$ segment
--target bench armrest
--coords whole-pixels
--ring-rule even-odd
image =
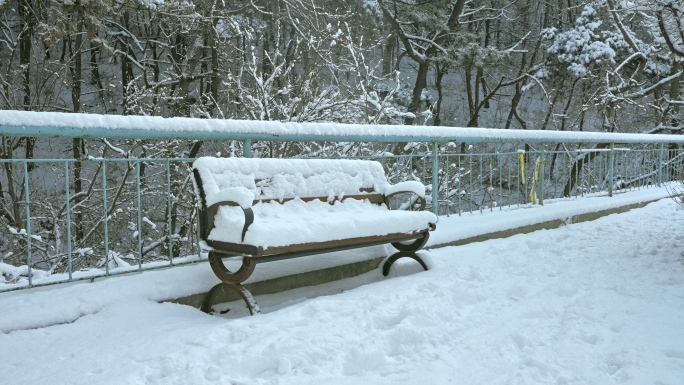
[[[216,193],[210,195],[206,197],[206,205],[209,207],[217,203],[224,202],[232,202],[246,210],[251,207],[254,200],[254,194],[248,189],[244,187],[234,187],[232,188],[224,189]]]
[[[254,222],[254,216],[252,208],[242,208],[238,202],[230,201],[222,201],[213,204],[208,207],[204,215],[206,222],[205,222],[200,235],[201,235],[202,240],[206,241],[209,234],[214,227],[214,220],[219,208],[224,206],[237,207],[241,207],[245,218],[243,229],[241,235],[241,241],[244,241],[244,238],[249,226]]]
[[[405,181],[389,186],[384,193],[385,197],[399,193],[413,193],[420,197],[425,197],[425,186],[421,182],[415,181]]]
[[[385,191],[385,205],[391,210],[392,208],[390,204],[392,197],[402,194],[412,194],[409,201],[405,202],[400,209],[415,211],[420,211],[424,210],[426,203],[424,196],[425,196],[425,187],[422,183],[415,181],[405,181],[388,187]]]
[[[206,196],[206,207],[199,206],[200,238],[205,242],[209,234],[214,227],[214,220],[219,208],[223,206],[241,207],[246,218],[241,238],[243,241],[248,227],[253,222],[254,216],[251,207],[254,199],[254,195],[251,191],[244,187],[236,187],[222,190],[217,193]]]

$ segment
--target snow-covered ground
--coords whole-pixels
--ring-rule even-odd
[[[682,384],[684,380],[684,240],[684,210],[667,198],[639,209],[589,222],[502,239],[429,251],[432,270],[420,273],[412,261],[396,263],[392,276],[383,279],[377,270],[353,279],[257,298],[265,314],[240,318],[241,305],[233,304],[226,316],[209,316],[187,306],[155,302],[153,298],[183,291],[183,273],[207,266],[191,266],[110,279],[92,284],[85,283],[0,294],[0,384],[385,384]]]

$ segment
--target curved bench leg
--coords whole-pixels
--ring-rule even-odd
[[[217,277],[222,281],[228,283],[241,283],[251,276],[257,264],[256,259],[249,257],[243,257],[242,264],[238,271],[234,272],[229,271],[223,262],[220,253],[213,252],[209,252],[209,259],[211,268]]]
[[[222,260],[220,253],[210,252],[209,255],[210,266],[215,274],[222,282],[211,289],[207,294],[204,302],[202,306],[202,311],[209,312],[211,308],[210,300],[214,292],[220,288],[224,289],[227,288],[234,291],[239,294],[247,306],[251,315],[260,313],[259,307],[251,293],[240,284],[252,275],[257,263],[255,258],[247,257],[243,257],[241,267],[235,272],[231,272],[225,265]]]
[[[429,238],[429,234],[426,230],[421,237],[408,244],[399,242],[391,243],[393,247],[400,251],[405,252],[414,252],[419,250],[424,247],[427,242]]]
[[[213,286],[206,295],[200,309],[207,314],[211,311],[212,303],[211,299],[218,290],[225,292],[227,288],[237,293],[244,301],[251,315],[259,314],[261,310],[250,292],[238,283],[229,283],[223,282]]]
[[[410,252],[400,251],[390,256],[384,263],[382,268],[383,276],[387,276],[389,273],[389,271],[394,262],[403,257],[407,257],[413,259],[419,263],[427,272],[428,268],[426,264],[417,254],[413,253],[415,252]]]

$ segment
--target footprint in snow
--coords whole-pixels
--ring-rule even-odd
[[[680,360],[684,360],[684,350],[680,349],[670,348],[672,349],[667,349],[663,350],[663,352],[668,358],[672,358]]]

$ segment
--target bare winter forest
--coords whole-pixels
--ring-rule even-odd
[[[683,129],[681,84],[684,77],[684,3],[680,0],[355,0],[343,1],[321,0],[221,1],[209,0],[0,0],[0,109],[126,115],[317,122],[459,126],[516,129],[658,133],[678,133]],[[130,251],[154,256],[183,255],[179,248],[190,236],[191,199],[183,162],[110,164],[108,188],[100,186],[102,163],[74,162],[66,171],[55,164],[27,164],[35,196],[35,246],[42,256],[40,268],[52,272],[64,269],[66,213],[70,210],[76,224],[70,236],[80,257],[78,267],[116,265]],[[241,153],[241,143],[205,143],[201,141],[89,140],[41,140],[2,136],[0,159],[67,158],[193,158],[202,154]],[[5,162],[0,173],[0,232],[0,261],[19,266],[25,248],[24,177],[21,165]],[[380,148],[359,144],[311,144],[255,142],[255,156],[368,155],[375,152],[410,153],[421,148],[403,145]],[[133,180],[136,172],[142,175],[138,185],[151,208],[145,218],[149,228],[141,241],[142,230],[131,209],[137,193]],[[122,253],[102,249],[102,195],[106,190],[105,211],[110,217],[113,241]],[[56,191],[64,194],[64,176],[70,174],[71,209],[47,198]],[[454,145],[455,154],[469,151],[464,145]]]
[[[679,112],[684,53],[684,3],[667,0],[542,1],[390,0],[314,1],[292,0],[254,1],[0,0],[0,102],[3,109],[270,120],[425,124],[527,129],[633,131],[670,131],[680,129]]]

